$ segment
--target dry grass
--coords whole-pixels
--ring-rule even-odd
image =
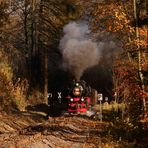
[[[125,104],[123,103],[119,103],[113,102],[109,104],[110,103],[106,102],[102,104],[102,110],[104,111],[108,111],[108,112],[112,111],[116,111],[125,109]],[[98,104],[94,106],[93,109],[97,111],[101,110],[100,109],[100,104]]]

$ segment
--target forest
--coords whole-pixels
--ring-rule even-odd
[[[109,102],[114,101],[118,103],[125,103],[126,109],[123,118],[130,123],[135,124],[142,122],[147,125],[148,119],[148,32],[148,4],[147,0],[64,0],[0,0],[0,112],[4,112],[7,114],[15,112],[25,111],[27,106],[31,106],[43,103],[47,104],[49,91],[57,91],[64,88],[68,82],[74,79],[83,79],[93,88],[100,92],[105,96],[109,98]]]

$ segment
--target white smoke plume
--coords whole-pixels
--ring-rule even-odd
[[[63,67],[69,69],[71,73],[72,72],[77,80],[79,80],[83,73],[86,69],[95,65],[98,63],[100,56],[100,51],[101,51],[103,47],[103,43],[101,42],[97,45],[98,44],[88,37],[88,35],[90,32],[87,25],[83,23],[81,23],[71,22],[64,27],[64,35],[60,42],[60,48],[62,52],[64,60]]]

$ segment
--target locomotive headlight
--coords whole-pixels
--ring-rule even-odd
[[[84,101],[84,98],[81,98],[81,101]]]
[[[73,98],[71,98],[70,100],[72,103],[73,99]]]
[[[76,83],[76,86],[79,86],[79,83]]]

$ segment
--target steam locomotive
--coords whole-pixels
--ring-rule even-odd
[[[72,86],[69,88],[69,92],[67,97],[66,98],[68,102],[68,112],[71,113],[83,113],[90,109],[91,107],[91,88],[87,85],[85,81],[81,81],[77,82],[74,82]]]
[[[91,105],[92,105],[94,101],[93,100],[94,97],[92,97],[92,91],[91,87],[87,85],[88,84],[84,81],[83,80],[79,81],[73,81],[67,88],[60,92],[57,92],[57,96],[53,95],[55,96],[52,95],[52,97],[49,97],[49,105],[55,108],[56,106],[56,109],[59,105],[63,109],[69,113],[85,113],[89,110],[91,109]]]

